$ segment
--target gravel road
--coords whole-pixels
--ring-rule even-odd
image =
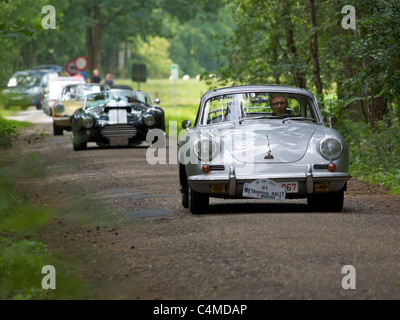
[[[50,249],[62,256],[67,270],[92,287],[81,299],[326,299],[400,299],[400,196],[388,194],[384,189],[361,182],[354,178],[349,181],[343,212],[337,213],[310,212],[304,200],[276,201],[211,200],[210,214],[195,216],[181,206],[176,164],[151,165],[146,162],[147,144],[132,148],[99,149],[94,143],[85,151],[73,152],[70,132],[61,136],[53,137],[51,119],[40,111],[29,110],[18,114],[17,119],[34,121],[35,125],[18,137],[13,150],[23,153],[40,153],[45,174],[41,179],[18,182],[22,190],[30,190],[29,198],[42,206],[54,209],[56,214],[50,225],[41,232],[40,239],[49,244]],[[352,265],[355,272],[355,289],[343,289],[342,280],[349,275],[342,272],[342,267]],[[44,138],[42,132],[51,135]]]

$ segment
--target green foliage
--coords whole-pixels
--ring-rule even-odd
[[[132,63],[139,61],[142,63],[146,64],[147,70],[147,77],[155,79],[168,78],[170,74],[170,67],[173,62],[172,61],[169,56],[169,52],[170,44],[167,39],[158,37],[148,37],[146,42],[139,37],[132,41],[131,48],[132,53],[131,60]]]
[[[0,299],[24,300],[39,299],[44,299],[48,298],[48,293],[41,288],[41,268],[46,265],[45,260],[48,254],[47,246],[39,242],[26,240],[14,241],[4,237],[0,237],[0,275]]]
[[[363,62],[363,67],[347,82],[357,84],[357,91],[371,92],[373,96],[378,95],[391,98],[400,96],[400,32],[398,25],[400,18],[400,2],[397,0],[391,0],[385,1],[377,0],[365,1],[358,0],[352,1],[352,5],[357,9],[358,16],[357,23],[357,34],[350,47],[350,53],[357,59]],[[347,1],[339,1],[343,4]]]
[[[12,139],[15,139],[17,135],[17,131],[16,127],[11,124],[10,123],[10,122],[4,119],[0,116],[0,148],[7,148],[11,147],[12,143]]]
[[[214,8],[213,15],[202,13],[198,14],[195,18],[183,24],[171,24],[170,28],[173,35],[171,41],[170,56],[172,60],[180,66],[181,71],[181,75],[187,74],[193,77],[204,72],[215,73],[219,67],[224,65],[226,59],[219,59],[216,55],[222,48],[221,39],[231,35],[234,24],[232,16],[232,11],[230,7],[226,5],[221,8]]]
[[[21,240],[21,237],[29,237],[33,234],[49,221],[51,215],[49,211],[33,205],[25,200],[16,189],[15,182],[17,178],[21,173],[21,168],[17,170],[6,167],[0,167],[0,275],[0,299],[45,299],[47,294],[41,287],[41,267],[45,265],[43,260],[48,254],[46,246],[42,243],[34,241],[25,240]]]
[[[338,129],[344,136],[349,147],[350,155],[350,173],[355,176],[368,182],[386,187],[393,193],[400,194],[400,123],[398,118],[391,112],[384,120],[377,122],[377,128],[373,128],[369,125],[362,122],[354,123],[347,119],[340,120]]]
[[[46,244],[35,240],[34,237],[47,225],[54,215],[53,211],[45,209],[26,200],[27,192],[22,192],[17,186],[17,182],[43,177],[43,164],[40,156],[35,153],[22,157],[17,161],[12,161],[14,165],[10,167],[0,166],[0,296],[0,300],[13,300],[64,299],[70,297],[77,296],[84,288],[68,275],[63,263],[50,252]],[[49,264],[57,267],[57,272],[61,272],[57,276],[57,290],[44,290],[40,284],[45,274],[41,274],[42,267]]]

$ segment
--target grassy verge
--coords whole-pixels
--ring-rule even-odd
[[[49,265],[60,265],[59,260],[49,250],[47,244],[36,240],[43,227],[49,224],[50,220],[54,218],[55,212],[34,204],[27,200],[27,194],[18,189],[15,181],[24,181],[43,178],[44,170],[40,155],[34,153],[21,157],[17,157],[21,160],[7,159],[12,165],[7,167],[2,162],[0,169],[0,289],[0,300],[25,300],[66,299],[74,296],[83,289],[78,282],[67,276],[65,271],[60,270],[64,267],[57,267],[57,275],[56,280],[57,290],[47,290],[42,287],[42,281],[47,273],[42,272],[43,267]]]
[[[13,140],[17,137],[19,133],[18,132],[20,128],[31,126],[32,124],[33,123],[26,122],[22,122],[13,120],[9,120],[5,119],[0,115],[0,148],[7,148],[11,147],[12,143]]]
[[[388,188],[392,194],[400,194],[400,127],[399,120],[392,114],[386,119],[378,123],[378,127],[374,129],[369,125],[362,122],[354,123],[349,120],[343,120],[340,124],[338,128],[344,136],[348,145],[350,153],[350,174],[364,181],[382,186]]]

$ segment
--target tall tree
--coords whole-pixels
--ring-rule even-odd
[[[314,0],[309,0],[308,5],[310,20],[311,36],[310,45],[310,49],[313,65],[313,78],[316,88],[317,94],[322,96],[323,90],[323,84],[321,79],[321,75],[319,59],[318,50],[318,45],[317,28],[315,12],[315,5]]]
[[[290,4],[290,0],[280,0],[281,5],[283,9],[282,11],[283,15],[283,25],[286,37],[286,44],[289,55],[291,62],[291,67],[294,78],[295,83],[297,87],[303,88],[307,88],[306,81],[306,77],[304,71],[299,68],[300,64],[300,60],[296,44],[294,38],[294,28],[292,22]]]

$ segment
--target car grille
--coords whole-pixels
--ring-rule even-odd
[[[111,126],[107,126],[101,130],[101,134],[105,137],[108,138],[123,137],[132,138],[136,136],[137,132],[137,128],[134,127],[129,125],[109,125]]]

